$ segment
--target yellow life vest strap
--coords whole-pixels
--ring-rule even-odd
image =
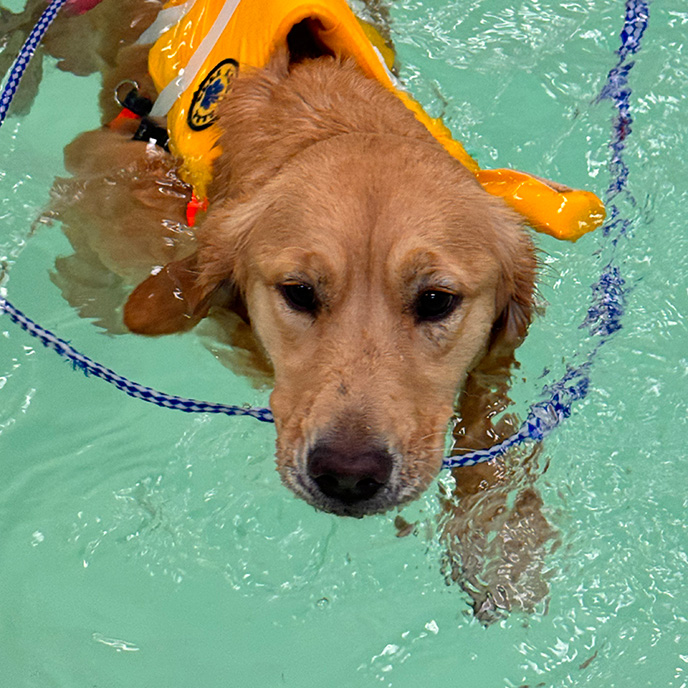
[[[585,234],[595,229],[601,225],[605,217],[604,205],[594,193],[588,191],[571,189],[559,190],[549,185],[544,181],[520,171],[509,169],[496,169],[490,170],[480,169],[475,176],[486,191],[501,198],[516,211],[527,219],[529,224],[538,231],[563,240],[575,241]]]

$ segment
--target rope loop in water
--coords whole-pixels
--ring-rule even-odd
[[[87,376],[94,376],[109,382],[129,396],[161,406],[189,413],[206,413],[223,414],[231,416],[249,416],[264,422],[275,422],[270,409],[228,405],[199,401],[163,393],[129,380],[77,351],[68,343],[36,323],[5,299],[0,298],[0,311],[4,311],[16,324],[33,337],[37,339],[46,347],[71,362],[75,370],[80,370]]]

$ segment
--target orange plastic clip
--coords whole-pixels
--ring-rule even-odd
[[[116,117],[107,124],[108,127],[114,129],[118,129],[123,122],[127,120],[136,119],[140,119],[140,116],[127,108],[123,108]]]
[[[194,192],[190,201],[187,203],[186,214],[187,225],[190,227],[194,227],[196,222],[196,217],[198,212],[207,210],[208,206],[208,202],[207,198],[203,199],[201,202]]]

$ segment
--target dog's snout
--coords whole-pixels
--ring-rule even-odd
[[[355,504],[372,498],[386,485],[392,471],[393,462],[391,454],[385,448],[375,447],[343,447],[335,443],[319,443],[311,452],[308,459],[308,474],[325,496],[346,504]]]

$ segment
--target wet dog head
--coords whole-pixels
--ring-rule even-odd
[[[137,288],[125,308],[125,323],[136,332],[160,334],[190,327],[206,314],[210,305],[238,295],[252,327],[274,367],[275,379],[271,402],[277,429],[277,464],[284,483],[314,506],[338,514],[359,516],[386,510],[417,497],[438,473],[444,452],[446,428],[465,378],[494,342],[517,344],[529,322],[534,275],[533,249],[517,218],[498,200],[486,193],[468,170],[447,154],[397,97],[362,75],[353,63],[322,59],[288,68],[285,55],[264,71],[238,79],[221,105],[222,155],[214,169],[211,209],[198,231],[199,251],[186,261],[171,264]]]
[[[361,515],[383,511],[419,496],[439,471],[444,451],[446,427],[465,377],[488,348],[497,320],[505,329],[527,321],[533,277],[532,249],[517,221],[502,203],[484,192],[469,173],[434,144],[381,135],[346,134],[311,146],[250,198],[228,203],[209,214],[200,237],[198,289],[205,295],[229,280],[242,294],[252,326],[275,368],[275,386],[270,400],[278,431],[277,462],[282,479],[292,490],[320,509],[344,515]]]

